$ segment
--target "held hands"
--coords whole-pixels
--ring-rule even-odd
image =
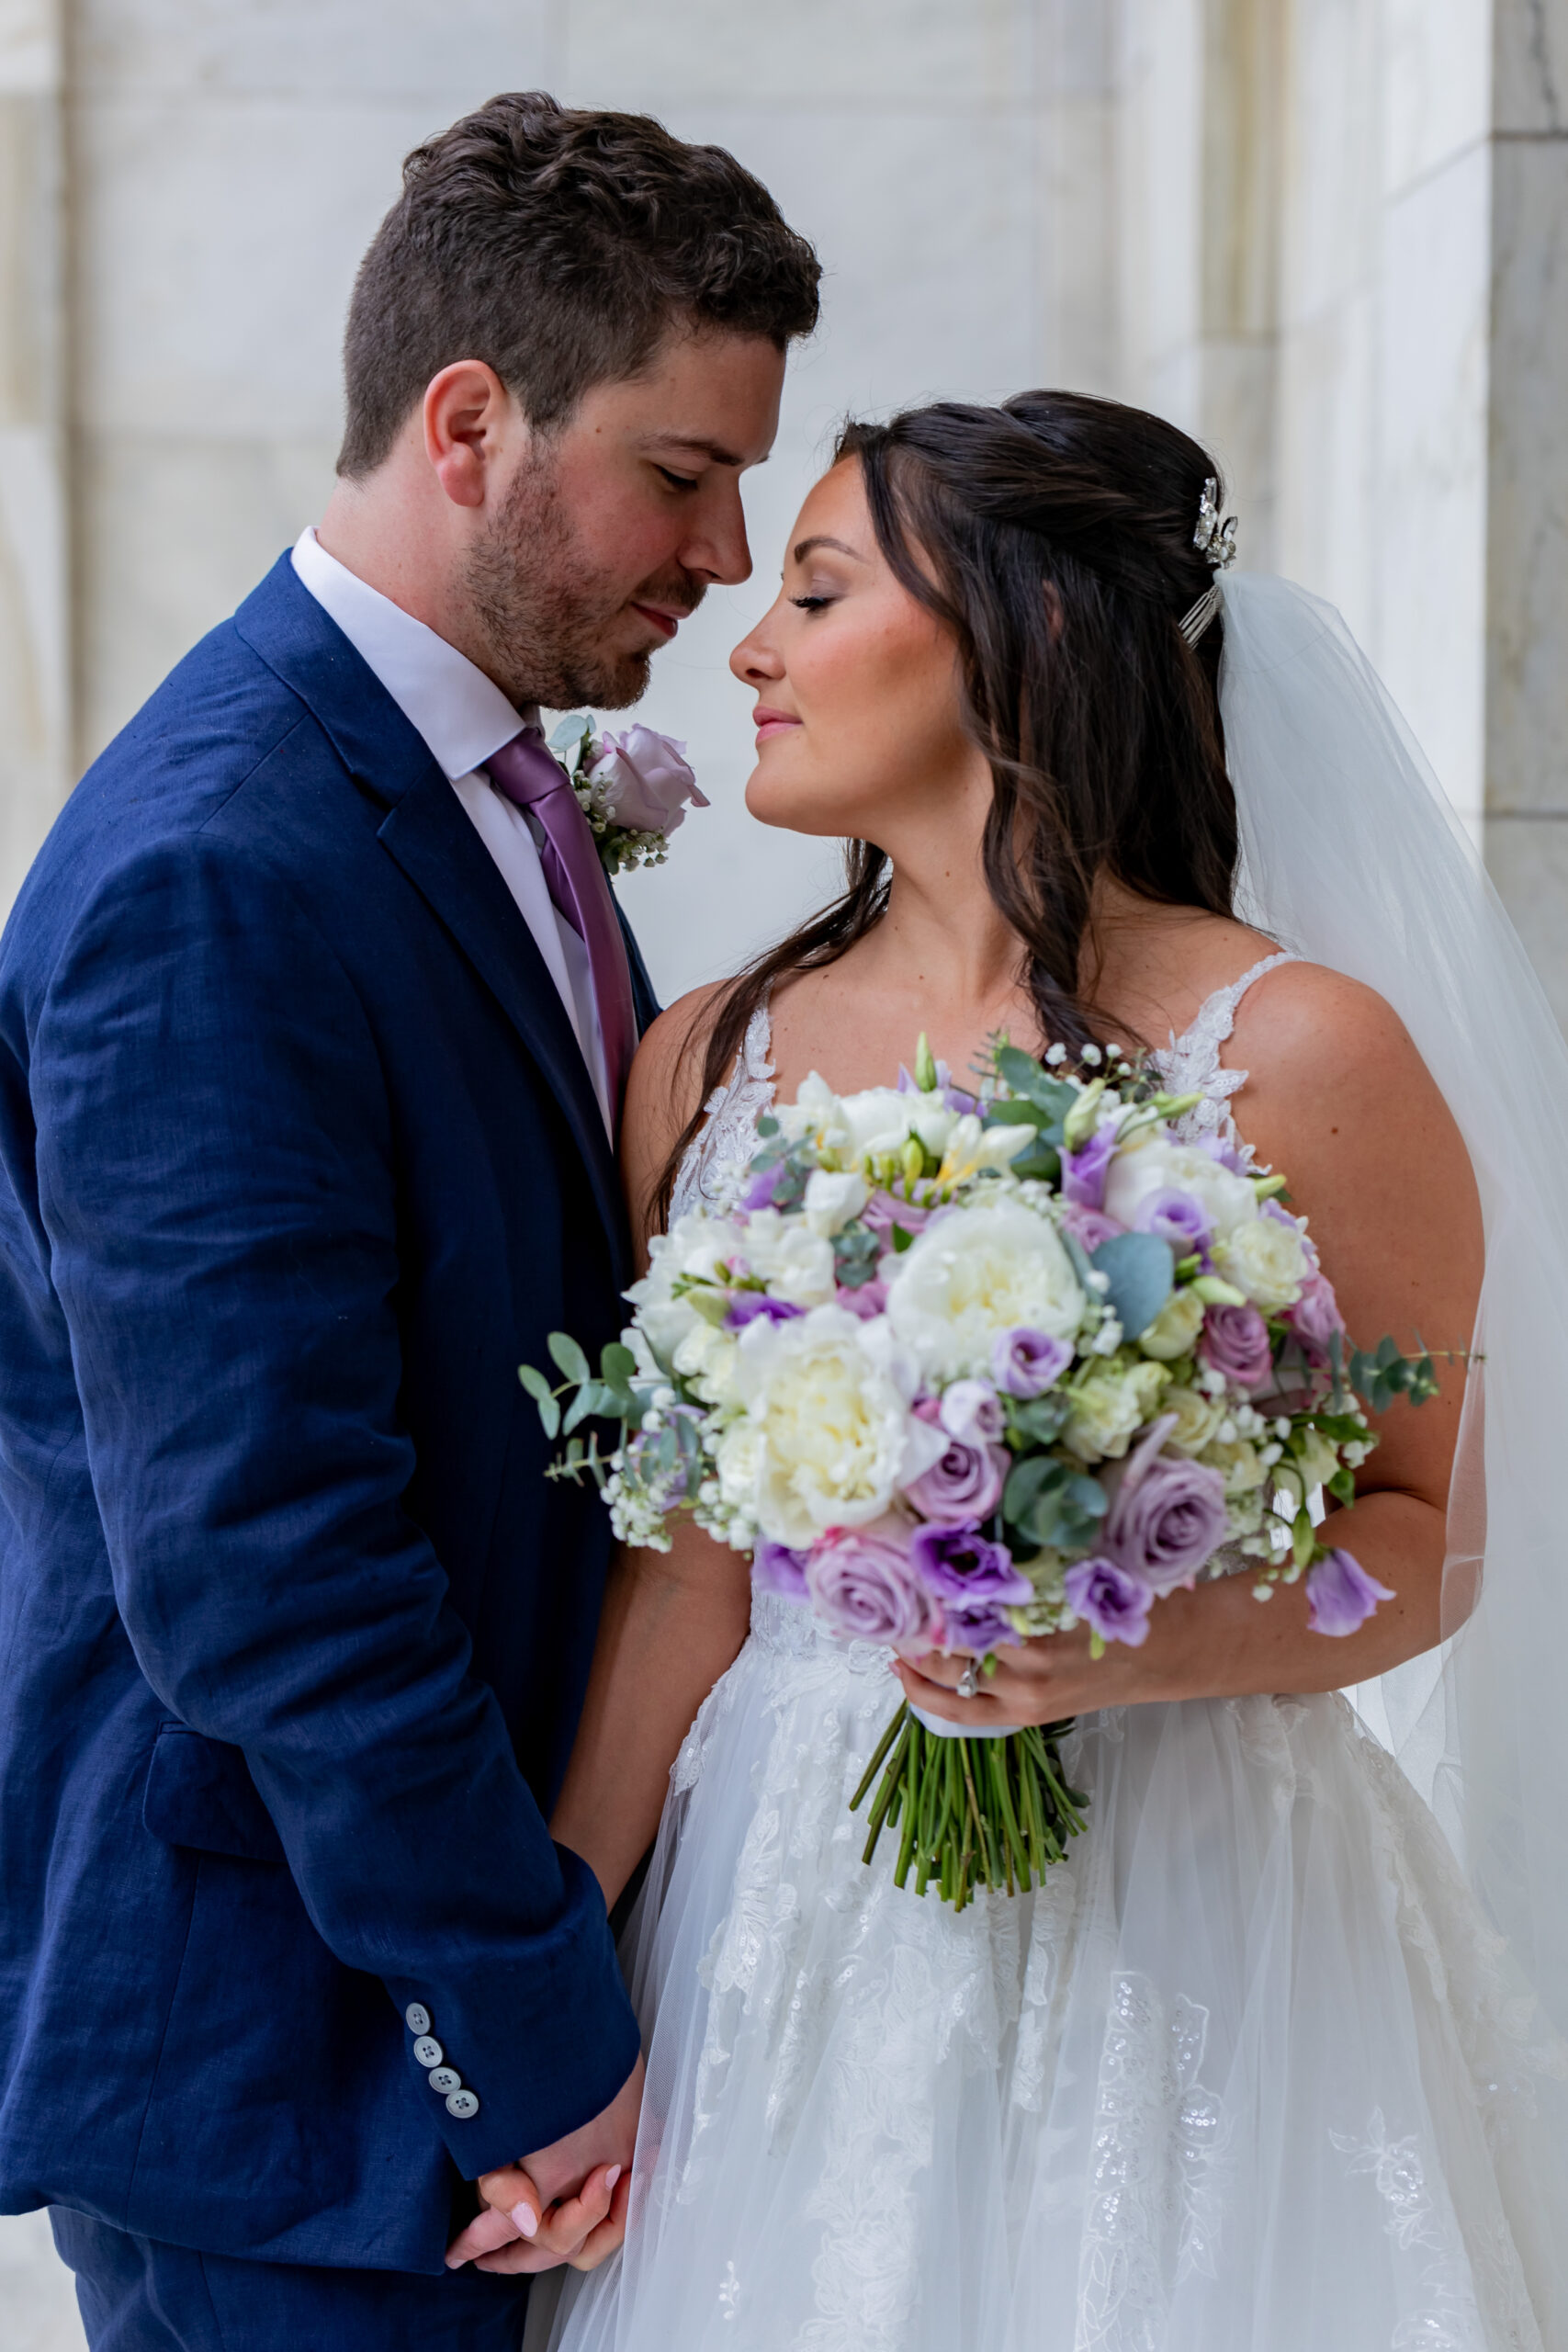
[[[457,2268],[471,2260],[481,2270],[507,2274],[541,2271],[564,2263],[580,2269],[593,2269],[621,2245],[625,2233],[632,2161],[645,2074],[641,2058],[609,2108],[579,2130],[515,2165],[481,2177],[477,2184],[485,2207],[449,2246],[446,2267]]]

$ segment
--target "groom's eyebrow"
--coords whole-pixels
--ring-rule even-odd
[[[750,461],[720,446],[701,437],[672,435],[654,435],[644,447],[672,451],[682,451],[705,457],[717,465],[740,469],[752,463],[766,463],[766,456]]]
[[[792,551],[792,558],[797,563],[802,561],[810,552],[818,548],[829,548],[844,554],[856,561],[863,563],[867,560],[862,553],[840,539],[828,535],[819,534],[809,537],[795,544]]]

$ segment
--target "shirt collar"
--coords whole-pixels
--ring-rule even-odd
[[[450,781],[472,773],[538,715],[534,709],[521,714],[491,679],[450,643],[355,574],[321,547],[313,526],[307,526],[292,550],[292,565],[301,582],[345,636],[419,734]]]

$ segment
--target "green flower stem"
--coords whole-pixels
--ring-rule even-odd
[[[1072,1726],[1069,1721],[1026,1728],[1005,1737],[942,1737],[928,1733],[904,1703],[886,1725],[851,1803],[857,1812],[870,1796],[864,1859],[869,1864],[885,1828],[899,1832],[894,1880],[902,1889],[913,1870],[917,1894],[934,1883],[940,1899],[962,1910],[979,1887],[1011,1894],[1038,1885],[1052,1863],[1063,1858],[1069,1839],[1084,1830],[1087,1797],[1066,1784],[1056,1743]]]

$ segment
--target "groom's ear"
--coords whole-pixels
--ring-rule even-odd
[[[447,499],[458,506],[481,507],[493,492],[497,464],[513,459],[518,439],[527,429],[517,402],[491,367],[479,360],[462,360],[444,368],[427,385],[421,408],[425,456]]]

